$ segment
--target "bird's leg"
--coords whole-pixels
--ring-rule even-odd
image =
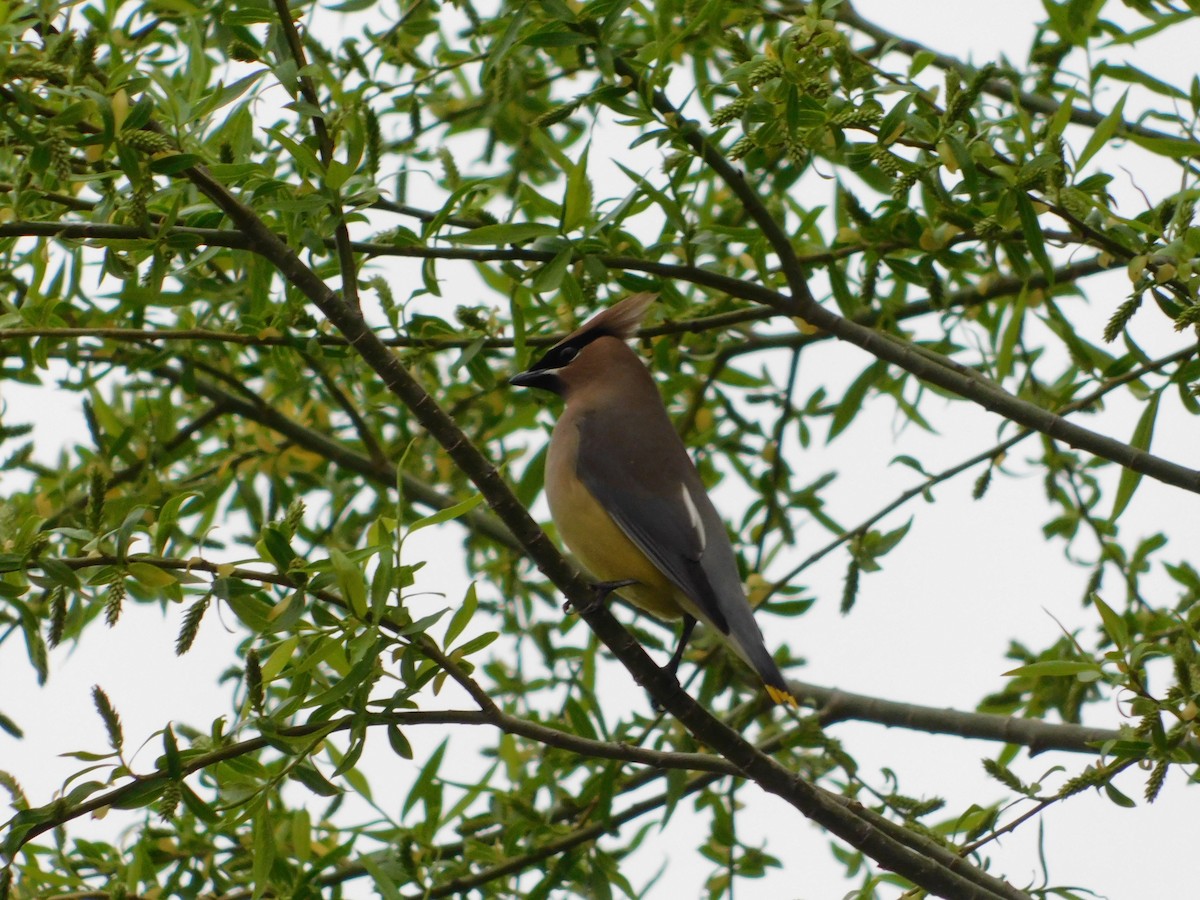
[[[592,585],[593,596],[587,605],[574,611],[585,613],[595,608],[604,602],[611,593],[622,588],[638,583],[636,579],[623,579],[614,581],[598,582]],[[565,614],[572,611],[574,604],[569,600],[564,603],[563,610]]]
[[[666,667],[666,671],[677,678],[677,671],[683,657],[687,644],[694,629],[697,624],[697,619],[690,615],[684,614],[678,645]]]

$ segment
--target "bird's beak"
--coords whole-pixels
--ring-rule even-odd
[[[555,369],[541,369],[535,368],[514,375],[509,380],[509,385],[533,388],[548,391],[552,393],[561,394],[563,386]]]
[[[508,383],[513,386],[524,387],[529,387],[536,386],[536,382],[540,373],[536,370],[531,370],[519,373],[509,378]]]

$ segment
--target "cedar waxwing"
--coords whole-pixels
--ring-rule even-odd
[[[595,316],[550,349],[528,370],[509,379],[511,384],[548,390],[563,397],[566,406],[553,431],[545,463],[545,488],[552,516],[563,540],[587,570],[632,603],[658,617],[683,620],[682,638],[669,667],[674,673],[696,619],[715,630],[761,678],[772,701],[796,705],[796,700],[767,649],[743,590],[730,540],[692,461],[671,422],[652,376],[626,342],[635,332],[655,294],[639,293],[628,297]]]

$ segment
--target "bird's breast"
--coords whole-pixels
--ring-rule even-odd
[[[556,425],[547,453],[545,475],[546,493],[552,516],[562,540],[591,575],[604,582],[636,579],[637,583],[616,591],[623,597],[653,615],[668,619],[678,618],[682,613],[675,587],[622,530],[579,478],[577,470],[579,430],[568,420]]]

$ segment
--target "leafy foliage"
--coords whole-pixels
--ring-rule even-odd
[[[29,421],[0,424],[6,485],[0,513],[0,650],[20,641],[39,683],[53,676],[53,648],[100,640],[135,605],[157,605],[175,625],[180,656],[219,613],[239,629],[229,714],[207,724],[172,709],[140,759],[102,685],[92,693],[109,749],[72,751],[83,767],[54,798],[25,796],[20,772],[0,773],[15,813],[0,833],[1,895],[317,896],[369,882],[381,896],[641,896],[621,861],[657,836],[640,818],[670,819],[685,802],[708,830],[695,850],[714,898],[787,862],[739,833],[743,799],[765,788],[823,826],[860,897],[897,883],[951,896],[1028,896],[987,871],[987,843],[1034,819],[987,796],[961,810],[875,782],[822,726],[853,718],[1001,741],[986,773],[1034,812],[1093,787],[1130,806],[1113,777],[1141,765],[1152,802],[1174,768],[1196,778],[1200,576],[1189,559],[1166,556],[1167,534],[1124,535],[1120,520],[1150,478],[1193,504],[1200,473],[1150,452],[1164,426],[1200,412],[1195,207],[1200,87],[1170,83],[1104,52],[1171,29],[1188,16],[1160,3],[1130,4],[1133,32],[1100,16],[1105,3],[1048,3],[1026,71],[1001,62],[975,69],[884,32],[844,3],[498,3],[411,3],[396,9],[351,1],[326,9],[216,4],[16,4],[5,13],[0,67],[0,379],[79,398],[86,426],[50,465],[36,451]],[[683,667],[692,706],[619,642],[604,611],[562,615],[581,587],[528,520],[544,467],[542,403],[504,390],[507,373],[610,298],[645,288],[662,296],[639,341],[706,479],[752,498],[731,516],[750,595],[765,623],[803,616],[815,601],[802,575],[819,560],[840,554],[843,612],[863,615],[860,596],[922,526],[916,499],[969,471],[977,500],[1003,491],[1019,444],[1054,510],[1042,531],[1076,568],[1090,625],[1040,649],[1012,642],[1014,667],[973,712],[886,708],[807,685],[815,710],[792,718],[763,707],[757,685],[708,638]],[[921,480],[863,521],[844,525],[837,470],[815,474],[799,463],[807,449],[845,447],[872,410],[933,435],[946,401],[986,408],[1000,432],[996,444],[935,472],[911,454],[895,458]],[[1114,144],[1172,170],[1175,186],[1132,215],[1114,199]],[[1017,761],[1020,747],[1088,753],[1055,787]],[[123,839],[84,839],[72,831],[81,815],[107,808],[140,811]],[[462,565],[472,582],[465,594],[429,603],[416,579]],[[383,738],[408,790],[397,802],[365,760]],[[630,677],[607,661],[605,642],[669,714],[606,691]],[[1083,711],[1119,695],[1129,719],[1117,730],[1083,728]],[[644,647],[668,649],[670,636],[647,620],[624,617]],[[410,538],[427,528],[444,536],[442,555],[416,559]],[[801,358],[823,351],[839,362],[827,379],[799,372]],[[1136,410],[1127,423],[1076,417],[1118,402]],[[1129,276],[1123,297],[1088,286],[1112,269]],[[446,737],[418,753],[411,735],[440,728]],[[1142,588],[1151,575],[1172,579],[1174,595]],[[1074,78],[1065,62],[1088,59],[1090,78]],[[819,529],[829,542],[799,560]]]

